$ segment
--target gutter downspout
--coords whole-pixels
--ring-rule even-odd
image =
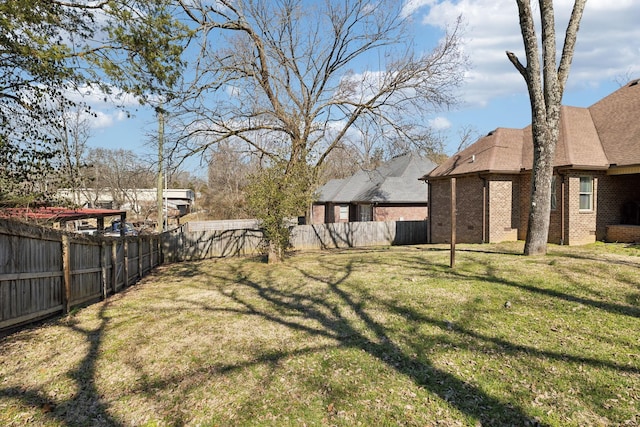
[[[488,243],[487,238],[487,195],[488,191],[487,186],[487,180],[485,177],[481,177],[483,183],[482,198],[482,243]]]
[[[428,208],[427,215],[428,222],[427,233],[427,243],[431,244],[432,242],[432,209],[431,200],[432,192],[432,188],[429,181],[425,179],[425,183],[427,184],[427,210]]]
[[[561,230],[560,245],[564,245],[565,239],[565,184],[566,186],[565,179],[565,175],[558,173],[561,178],[561,216],[560,220],[561,226]]]

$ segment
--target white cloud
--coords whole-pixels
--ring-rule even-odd
[[[79,104],[84,104],[90,107],[90,112],[81,113],[90,125],[93,130],[109,128],[129,118],[130,114],[125,110],[138,108],[140,103],[137,97],[129,93],[119,91],[119,93],[116,88],[112,88],[112,94],[107,94],[99,88],[88,86],[84,86],[79,88],[67,90],[66,96],[71,100]]]
[[[442,29],[461,15],[466,24],[465,41],[465,50],[472,64],[472,69],[468,72],[462,95],[463,100],[470,105],[483,105],[492,99],[517,94],[526,94],[526,87],[523,79],[508,60],[504,51],[513,51],[525,63],[523,44],[519,27],[517,6],[513,0],[448,0],[435,2],[430,0],[410,0],[405,3],[404,10],[416,14],[416,21]],[[640,47],[637,42],[640,37],[640,28],[637,24],[637,18],[640,14],[640,2],[629,0],[613,1],[607,0],[590,0],[586,5],[578,37],[574,59],[571,70],[568,89],[589,87],[614,80],[623,75],[640,77]],[[559,50],[564,40],[561,35],[565,29],[573,3],[569,0],[554,1]]]
[[[410,16],[418,10],[426,6],[430,6],[437,2],[436,0],[406,0],[402,8],[402,16]]]
[[[117,124],[126,120],[130,117],[127,112],[119,109],[101,110],[92,109],[92,114],[84,113],[87,120],[92,129],[96,130],[110,128]]]
[[[117,115],[112,114],[101,111],[94,111],[95,117],[90,117],[89,119],[92,129],[102,129],[110,127],[117,121],[116,119]]]
[[[451,127],[451,123],[447,118],[440,116],[429,120],[429,126],[435,130],[445,130],[450,128]]]
[[[132,94],[122,91],[115,87],[111,87],[111,93],[106,93],[100,87],[86,86],[87,85],[74,89],[67,90],[67,96],[73,101],[77,103],[85,103],[93,107],[107,106],[111,107],[117,105],[125,108],[138,106],[140,103],[139,98]]]

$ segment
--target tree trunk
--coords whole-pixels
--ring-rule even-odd
[[[276,264],[282,262],[284,257],[283,256],[283,252],[274,242],[270,241],[268,244],[267,261],[268,264]]]
[[[531,180],[531,194],[528,224],[524,251],[524,255],[546,255],[550,220],[551,202],[551,184],[553,172],[553,164],[559,131],[558,130],[559,108],[555,108],[548,117],[549,122],[540,124],[533,122],[534,156]]]
[[[574,5],[565,35],[565,40],[559,66],[556,68],[556,44],[553,0],[539,0],[541,26],[542,68],[540,64],[540,54],[530,0],[516,0],[519,10],[520,24],[527,61],[525,67],[512,52],[507,52],[508,58],[524,78],[528,89],[532,112],[533,147],[534,152],[531,182],[531,199],[524,255],[546,255],[550,220],[551,200],[551,186],[556,147],[559,136],[560,110],[562,98],[572,59],[579,26],[586,0],[575,0]]]

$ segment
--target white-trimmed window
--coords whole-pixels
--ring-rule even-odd
[[[340,205],[340,215],[339,219],[348,221],[349,219],[349,206],[347,205]]]
[[[593,177],[589,176],[581,176],[580,179],[580,191],[579,195],[580,201],[579,209],[582,211],[589,211],[593,210]]]

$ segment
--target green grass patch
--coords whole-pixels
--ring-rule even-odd
[[[518,425],[567,426],[636,425],[640,424],[640,263],[637,246],[595,244],[579,248],[551,246],[547,257],[524,258],[521,243],[498,245],[458,245],[456,268],[450,270],[447,246],[421,246],[297,253],[278,266],[247,258],[165,265],[131,289],[65,318],[13,334],[0,340],[0,425],[34,424],[49,426],[75,425],[332,426]]]

